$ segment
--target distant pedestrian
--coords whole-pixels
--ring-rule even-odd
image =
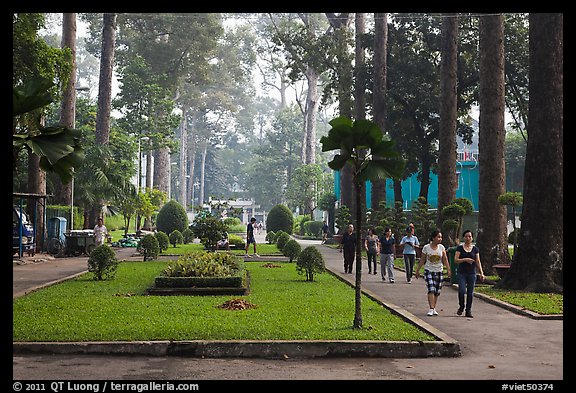
[[[369,274],[377,274],[377,257],[379,253],[379,240],[377,235],[371,227],[368,231],[368,234],[365,240],[364,245],[367,253]],[[373,265],[373,271],[372,268],[372,263]]]
[[[340,246],[340,252],[343,252],[344,262],[344,273],[352,273],[352,267],[354,262],[356,245],[356,236],[354,233],[354,228],[353,224],[348,224],[346,232],[343,234]]]
[[[108,231],[106,227],[103,223],[103,219],[98,217],[97,224],[94,228],[94,233],[96,246],[98,246],[104,244],[105,239],[109,236]]]
[[[250,221],[251,222],[247,224],[246,243],[245,255],[246,257],[250,256],[248,253],[249,248],[250,244],[253,244],[254,255],[255,257],[259,257],[259,256],[256,252],[256,243],[255,239],[254,234],[256,219],[257,218],[252,217]]]
[[[442,244],[442,233],[438,230],[434,230],[430,237],[430,243],[425,245],[422,250],[422,254],[419,263],[415,270],[415,276],[418,280],[420,268],[424,265],[424,277],[427,289],[427,296],[429,307],[428,316],[438,315],[436,308],[438,298],[441,292],[443,276],[443,263],[447,269],[447,274],[450,279],[451,275],[450,266],[445,248]]]
[[[411,280],[413,272],[416,255],[416,247],[420,244],[418,239],[413,233],[413,227],[408,226],[406,230],[406,235],[401,239],[400,244],[404,246],[403,251],[403,255],[407,282],[411,285]]]
[[[478,248],[472,244],[473,236],[471,230],[465,230],[463,233],[464,243],[457,246],[454,261],[458,266],[457,272],[458,278],[458,293],[459,307],[457,311],[457,315],[462,315],[464,308],[466,317],[473,318],[471,310],[474,294],[474,289],[477,277],[477,271],[479,272],[480,280],[484,280],[484,275],[480,259],[480,253]],[[466,303],[465,300],[465,293],[466,295]]]
[[[395,248],[395,240],[392,233],[391,228],[387,227],[384,231],[384,233],[379,239],[380,250],[380,254],[381,276],[383,281],[387,280],[386,279],[386,273],[388,273],[389,282],[394,284],[394,270]]]
[[[322,240],[321,244],[323,244],[326,242],[329,230],[329,227],[326,220],[324,220],[322,228]]]

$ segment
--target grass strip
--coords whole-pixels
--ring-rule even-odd
[[[353,329],[352,324],[354,316],[354,289],[327,273],[318,275],[315,282],[307,282],[298,274],[294,263],[278,263],[280,268],[267,268],[263,262],[246,262],[246,268],[251,271],[252,282],[250,294],[241,298],[257,307],[239,311],[218,308],[233,296],[146,296],[146,290],[168,263],[163,261],[121,262],[114,280],[94,281],[91,274],[85,274],[75,279],[28,294],[13,301],[13,342],[50,341],[189,340],[369,340],[396,341],[431,341],[435,339],[392,313],[364,295],[362,299],[363,329]]]

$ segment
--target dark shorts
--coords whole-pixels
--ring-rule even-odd
[[[256,244],[255,238],[253,237],[251,237],[247,239],[247,243],[248,245],[251,244]]]

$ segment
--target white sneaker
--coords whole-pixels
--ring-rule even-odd
[[[435,309],[431,310],[433,311],[433,315],[439,315]]]
[[[245,254],[244,257],[250,257],[250,255],[249,254]]]
[[[254,258],[255,257],[259,258],[261,256],[258,254],[254,254]]]
[[[434,314],[434,310],[432,309],[430,309],[427,314],[429,316],[433,316]]]

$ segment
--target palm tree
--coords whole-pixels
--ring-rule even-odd
[[[387,177],[400,178],[404,168],[405,162],[394,148],[394,142],[383,138],[380,128],[372,121],[361,119],[354,122],[348,118],[341,116],[328,122],[332,126],[327,135],[320,139],[323,152],[335,150],[340,150],[328,164],[331,169],[340,170],[348,163],[352,170],[356,199],[356,273],[355,296],[355,315],[353,323],[353,328],[362,328],[361,297],[361,230],[361,190],[366,180],[382,179]]]

